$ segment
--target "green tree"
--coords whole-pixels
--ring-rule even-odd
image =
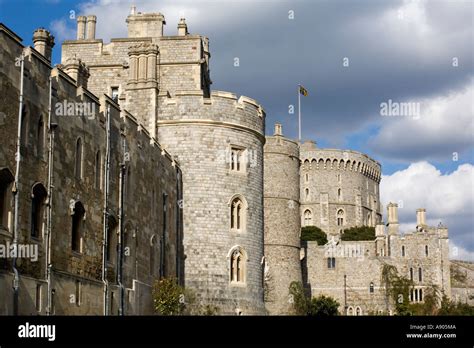
[[[302,283],[294,281],[290,285],[289,290],[290,300],[293,304],[296,315],[307,315],[308,312],[309,302],[306,296]]]
[[[413,287],[413,281],[410,280],[403,276],[398,275],[398,272],[395,266],[389,265],[384,265],[382,272],[382,284],[384,284],[386,291],[386,295],[391,298],[395,306],[396,311],[398,315],[404,316],[408,315],[412,315],[409,300],[409,295]]]
[[[326,233],[316,226],[306,226],[301,229],[301,240],[306,241],[315,241],[320,245],[324,245],[328,242]]]
[[[330,297],[327,297],[323,295],[319,296],[314,298],[313,297],[310,303],[308,314],[310,316],[334,316],[338,315],[338,309],[340,305],[336,300]]]
[[[375,240],[375,227],[363,226],[358,227],[356,226],[357,227],[352,227],[344,230],[342,236],[341,235],[341,240],[346,241],[364,241]]]
[[[176,280],[172,278],[166,278],[155,282],[153,289],[153,294],[154,310],[156,314],[163,315],[179,315],[183,313],[185,309],[185,295],[184,288],[177,284]]]

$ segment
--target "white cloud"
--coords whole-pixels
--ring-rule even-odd
[[[455,152],[459,154],[474,145],[474,94],[473,79],[465,88],[446,95],[423,99],[395,100],[400,103],[420,103],[420,117],[404,116],[382,116],[380,131],[368,142],[377,154],[398,159],[435,159],[450,160]]]
[[[68,40],[75,39],[76,35],[76,30],[72,28],[69,24],[71,22],[64,19],[59,19],[52,21],[50,24],[50,28],[52,32],[52,33],[55,37],[56,43],[57,44],[65,40]]]
[[[398,171],[390,175],[382,175],[381,188],[381,200],[385,207],[388,202],[396,202],[400,204],[399,210],[400,230],[404,232],[413,231],[416,224],[416,208],[426,208],[428,223],[435,226],[440,222],[447,226],[449,231],[449,237],[458,248],[460,257],[468,257],[474,250],[474,166],[470,164],[461,164],[453,173],[443,174],[429,162],[412,163],[407,169]]]

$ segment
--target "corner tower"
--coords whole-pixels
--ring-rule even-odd
[[[289,287],[292,281],[302,282],[302,275],[300,259],[300,211],[299,172],[300,167],[299,154],[299,147],[297,143],[284,137],[280,124],[276,124],[274,135],[266,137],[266,143],[264,149],[264,189],[265,261],[266,265],[265,276],[265,304],[269,314],[278,315],[290,314],[293,310],[289,296]]]

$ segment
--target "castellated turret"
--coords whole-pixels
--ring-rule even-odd
[[[359,152],[350,150],[326,149],[317,148],[314,142],[309,141],[302,144],[300,149],[302,166],[300,180],[301,186],[301,209],[302,225],[306,226],[313,225],[319,227],[327,234],[337,236],[343,233],[345,229],[356,226],[375,226],[381,222],[381,213],[379,193],[379,185],[381,178],[381,167],[378,162]]]
[[[269,314],[282,315],[292,313],[293,307],[289,294],[289,287],[292,281],[302,282],[302,275],[300,259],[300,212],[299,171],[300,167],[299,154],[299,147],[297,143],[282,136],[281,124],[276,124],[274,136],[266,136],[266,143],[264,149],[264,198],[265,252],[265,304]]]

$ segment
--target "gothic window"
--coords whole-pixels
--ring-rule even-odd
[[[42,233],[43,218],[44,212],[44,204],[47,196],[47,192],[43,185],[38,183],[33,186],[32,195],[31,218],[31,236],[35,238],[40,238]]]
[[[336,259],[333,257],[328,257],[327,260],[327,265],[328,269],[334,269],[336,266]]]
[[[422,277],[423,279],[422,274],[422,269],[421,266],[418,270],[418,278],[419,282],[422,282]]]
[[[106,257],[106,261],[111,263],[114,264],[116,259],[117,243],[117,232],[118,224],[115,218],[111,216],[110,215],[108,219],[107,234],[107,242]]]
[[[344,224],[344,211],[341,209],[340,208],[337,212],[337,225],[339,226],[343,226]]]
[[[44,156],[44,151],[45,143],[44,145],[45,139],[45,134],[44,123],[42,119],[40,119],[38,123],[36,139],[37,143],[36,146],[37,156],[42,159]]]
[[[246,264],[247,258],[245,252],[239,247],[233,250],[230,256],[230,279],[231,283],[246,283]]]
[[[244,151],[243,149],[235,147],[232,147],[230,153],[230,170],[233,171],[238,172],[243,171],[244,167],[243,155]]]
[[[356,316],[361,316],[362,315],[362,311],[360,307],[358,305],[356,308]]]
[[[76,143],[75,156],[75,177],[78,179],[82,179],[82,169],[83,171],[82,165],[83,167],[82,160],[83,150],[82,143],[82,139],[78,138]]]
[[[96,154],[95,161],[94,185],[96,190],[102,189],[101,188],[101,153],[99,149]]]
[[[347,310],[347,315],[352,316],[354,315],[353,307],[351,306],[349,306]]]
[[[309,210],[305,210],[304,215],[304,226],[311,226],[312,224],[312,214],[310,210],[308,209]]]
[[[9,215],[11,211],[11,187],[14,181],[14,177],[8,169],[2,169],[0,172],[0,228],[8,229],[8,223]]]
[[[74,206],[74,211],[72,217],[72,233],[71,246],[72,250],[78,252],[82,252],[83,236],[83,227],[85,212],[85,210],[81,202],[76,202]]]
[[[413,281],[413,268],[410,268],[410,280]]]
[[[370,293],[374,293],[374,284],[375,283],[371,282],[369,287],[369,291]]]
[[[149,259],[150,260],[149,271],[151,276],[155,276],[157,272],[155,271],[158,269],[157,265],[158,259],[159,261],[158,257],[157,253],[158,253],[157,247],[158,243],[158,239],[156,235],[153,235],[150,240]]]
[[[230,226],[231,230],[238,231],[244,231],[246,227],[246,204],[244,200],[239,197],[237,197],[232,200],[230,207]]]
[[[29,138],[29,119],[28,114],[25,109],[24,109],[22,113],[21,133],[21,145],[23,146],[27,146]]]

